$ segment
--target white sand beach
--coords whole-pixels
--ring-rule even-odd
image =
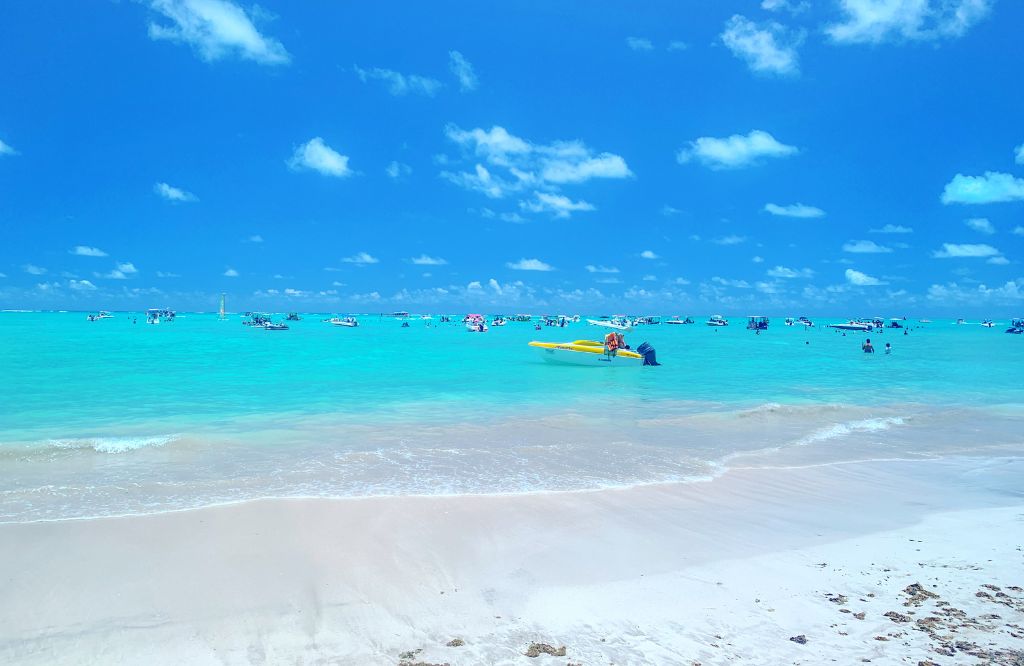
[[[795,469],[733,470],[712,482],[660,485],[591,492],[482,496],[267,500],[148,516],[0,525],[0,662],[7,664],[728,664],[1020,664],[1024,658],[1024,462],[1016,459],[961,459],[921,462],[868,462]]]

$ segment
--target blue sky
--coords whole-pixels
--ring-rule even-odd
[[[1022,82],[1024,3],[1007,0],[789,0],[618,2],[245,3],[216,0],[69,3],[41,1],[6,4],[0,35],[0,308],[215,308],[219,292],[228,292],[231,309],[568,311],[949,314],[1019,315],[1024,309],[1024,89]]]

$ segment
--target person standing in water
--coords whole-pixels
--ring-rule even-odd
[[[865,353],[874,353],[874,348],[869,337],[862,345],[862,351]]]

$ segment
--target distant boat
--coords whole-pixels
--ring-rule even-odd
[[[728,326],[729,324],[727,319],[720,315],[716,314],[711,316],[706,322],[706,326],[719,327]]]
[[[286,317],[286,321],[300,321],[301,319],[299,315],[295,312],[289,312]]]
[[[747,329],[756,331],[767,330],[769,326],[769,319],[765,316],[749,316],[748,319]]]
[[[861,332],[870,331],[874,328],[872,324],[851,320],[843,325],[843,323],[837,324],[829,324],[827,327],[839,330],[848,331],[857,331]]]
[[[329,323],[335,326],[346,327],[358,327],[358,320],[353,317],[346,317],[342,318],[336,317],[329,320]]]
[[[601,320],[587,319],[587,323],[590,325],[622,331],[630,331],[632,328],[629,323],[618,319],[614,319],[606,321]]]
[[[982,321],[980,325],[984,327],[991,328],[995,326],[995,324],[992,320],[988,319]]]
[[[667,324],[680,325],[691,324],[695,322],[689,317],[681,320],[679,316],[675,316],[663,323]]]

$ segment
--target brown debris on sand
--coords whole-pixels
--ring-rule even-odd
[[[806,636],[801,634],[801,635],[794,636],[789,638],[790,641],[803,645],[809,641]]]
[[[890,611],[883,614],[883,616],[888,618],[895,623],[907,623],[911,621],[911,618],[908,616],[894,611]]]
[[[566,656],[566,647],[564,646],[557,648],[551,645],[544,643],[534,643],[536,642],[530,644],[527,650],[524,654],[528,657],[534,658],[544,654],[561,657]]]
[[[455,638],[446,643],[446,647],[460,647],[465,645],[465,641],[460,638]]]
[[[938,599],[939,595],[928,590],[918,583],[915,583],[908,586],[904,589],[904,593],[911,597],[903,604],[905,607],[918,606],[929,599]]]

